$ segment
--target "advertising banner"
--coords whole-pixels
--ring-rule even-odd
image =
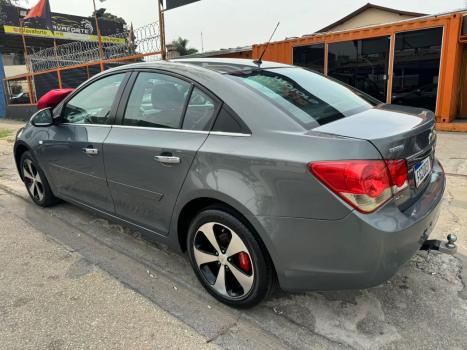
[[[89,17],[83,17],[65,14],[55,13],[52,12],[52,19],[53,31],[47,28],[46,23],[40,18],[33,18],[25,20],[21,28],[20,18],[27,13],[27,10],[12,6],[6,5],[2,7],[3,27],[5,34],[14,35],[21,35],[21,31],[26,36],[43,37],[59,39],[82,41],[97,41],[97,32],[94,19]],[[125,32],[122,24],[114,21],[104,20],[100,19],[99,22],[103,42],[114,43],[124,43],[126,38],[116,38],[108,36]]]

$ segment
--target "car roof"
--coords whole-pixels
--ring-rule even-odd
[[[252,94],[250,89],[228,76],[228,73],[256,70],[258,66],[252,60],[244,59],[233,59],[194,58],[190,59],[180,59],[169,61],[142,62],[125,65],[106,70],[91,78],[96,80],[99,76],[131,70],[156,70],[178,74],[195,82],[207,89],[228,106],[245,121],[251,130],[255,132],[262,132],[267,129],[272,130],[303,131],[303,127],[293,121],[282,111],[268,102],[258,98],[256,94]],[[283,68],[294,66],[271,62],[263,62],[260,69]],[[268,115],[266,128],[264,118],[258,117]]]
[[[112,69],[113,71],[126,68],[148,68],[146,69],[155,68],[153,69],[162,68],[170,68],[175,69],[182,66],[186,69],[196,66],[225,74],[228,73],[233,73],[247,70],[249,71],[260,68],[265,69],[292,67],[291,65],[267,61],[263,61],[260,66],[251,59],[218,58],[189,58],[185,59],[181,58],[177,58],[169,61],[141,62],[123,66]]]
[[[252,59],[245,59],[223,58],[195,58],[187,59],[180,58],[171,61],[174,62],[178,62],[188,64],[192,64],[224,73],[229,73],[237,71],[249,70],[261,68],[265,69],[288,67],[292,67],[289,65],[267,61],[263,61],[260,66]]]

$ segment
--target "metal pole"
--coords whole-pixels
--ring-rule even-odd
[[[164,11],[161,5],[161,0],[157,0],[158,4],[159,21],[160,33],[161,56],[162,60],[166,60],[166,53],[165,34]]]
[[[204,50],[204,45],[203,32],[201,32],[201,51],[203,54]]]
[[[33,104],[32,87],[30,74],[32,73],[30,68],[31,68],[28,63],[29,59],[28,60],[28,55],[25,37],[24,34],[24,25],[23,27],[24,22],[20,17],[19,19],[20,23],[20,27],[24,52],[25,65],[29,74],[27,76],[27,81],[29,92],[29,100],[30,104]]]
[[[103,69],[103,62],[102,62],[104,58],[103,52],[102,41],[101,33],[98,20],[97,13],[96,5],[95,0],[93,0],[94,12],[95,21],[97,34],[98,38],[99,56],[100,60],[101,72]]]
[[[24,34],[24,30],[23,21],[24,20],[20,19],[20,23],[22,40],[23,45],[24,55],[25,62],[28,72],[30,72],[30,70],[28,64],[28,56],[26,42]]]
[[[24,54],[24,58],[25,62],[28,72],[30,72],[30,68],[28,65],[28,56],[26,42],[24,34],[24,20],[20,17],[20,13],[19,8],[17,8],[19,23],[20,21],[20,28],[23,46]]]

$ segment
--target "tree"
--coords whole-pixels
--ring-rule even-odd
[[[99,18],[120,23],[125,27],[126,27],[126,22],[124,18],[114,15],[109,12],[108,11],[107,13],[105,8],[101,8],[92,13],[92,18],[94,18],[97,14],[97,18]]]
[[[3,4],[12,5],[19,5],[19,0],[0,0],[0,5],[5,5]]]
[[[181,57],[182,56],[194,54],[198,52],[198,50],[194,48],[187,48],[189,40],[188,39],[184,39],[180,37],[179,38],[173,41],[172,42],[171,44],[175,46],[176,51],[178,51]]]
[[[0,25],[2,26],[6,19],[4,18],[6,17],[4,12],[2,10],[2,6],[7,5],[19,6],[19,0],[0,0]]]

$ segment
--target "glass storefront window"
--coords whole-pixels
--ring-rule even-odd
[[[324,73],[324,43],[310,45],[294,47],[293,50],[293,64],[299,66],[311,69],[320,73]]]
[[[430,29],[399,33],[396,34],[392,90],[392,103],[396,104],[426,108],[434,111],[436,107],[436,101],[440,62],[443,28],[434,28]]]
[[[328,75],[344,82],[376,98],[381,101],[386,101],[387,79],[390,37],[381,37],[376,38],[333,43],[328,44]]]

